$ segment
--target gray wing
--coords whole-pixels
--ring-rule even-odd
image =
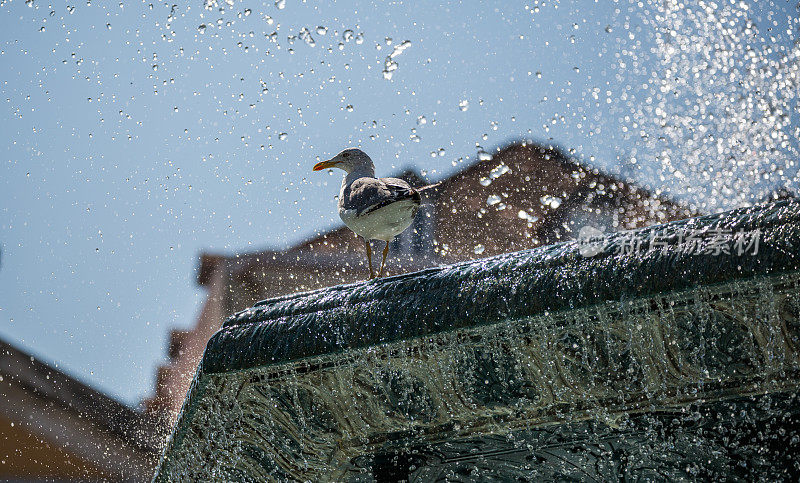
[[[354,210],[357,216],[371,212],[395,202],[409,200],[420,203],[421,199],[418,192],[403,180],[395,178],[365,178],[355,180],[343,193],[343,208],[348,211]]]

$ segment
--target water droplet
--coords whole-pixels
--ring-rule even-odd
[[[425,116],[424,115],[418,117],[416,123],[419,126],[425,125],[427,122],[427,120]]]
[[[284,0],[278,0],[275,2],[275,6],[279,9],[284,9],[286,5],[286,1]]]
[[[541,203],[545,206],[549,206],[550,208],[555,209],[560,206],[562,202],[561,198],[550,195],[545,195],[540,198]]]
[[[27,6],[32,8],[34,5],[34,0],[25,0],[26,7]]]
[[[393,46],[393,51],[385,58],[384,65],[383,75],[385,80],[391,80],[395,70],[399,67],[399,64],[393,59],[403,53],[405,50],[411,46],[411,41],[405,40],[401,44]]]
[[[486,202],[487,206],[491,206],[500,203],[502,200],[500,196],[493,194],[489,195]]]
[[[507,173],[511,172],[511,170],[506,164],[501,162],[501,163],[490,171],[489,176],[492,180],[496,179],[501,176]]]
[[[288,134],[284,132],[282,133],[280,133],[278,137],[279,137],[280,140],[284,141],[288,139]]]
[[[348,29],[343,32],[342,37],[344,41],[348,42],[353,39],[354,34],[353,30]]]
[[[244,15],[245,17],[249,16],[252,12],[251,9],[247,8],[244,11]]]
[[[200,34],[204,34],[207,27],[205,24],[200,24],[197,29]]]
[[[327,28],[323,26],[317,26],[316,29],[316,33],[320,35],[326,35],[327,31]]]
[[[317,44],[316,43],[308,29],[304,27],[305,28],[302,28],[299,34],[299,38],[303,40],[308,45],[312,47],[313,47]]]
[[[353,109],[353,105],[350,104],[346,106],[346,110],[349,112],[353,112],[354,108]]]
[[[473,253],[480,255],[481,254],[485,251],[485,246],[482,244],[477,244],[473,249]]]
[[[461,100],[458,105],[461,112],[462,111],[463,112],[468,110],[469,106],[469,101],[467,100]]]

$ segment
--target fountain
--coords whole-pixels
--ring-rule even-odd
[[[210,341],[154,480],[276,480],[335,481],[567,479],[586,480],[637,479],[798,479],[800,440],[800,201],[788,200],[597,238],[559,244],[388,278],[266,300],[229,318]]]

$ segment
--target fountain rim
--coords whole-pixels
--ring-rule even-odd
[[[584,310],[603,304],[651,297],[655,294],[672,294],[731,283],[764,278],[780,277],[800,270],[800,200],[786,200],[614,234],[609,237],[611,246],[630,236],[641,237],[662,229],[672,233],[683,228],[701,228],[707,230],[721,226],[746,230],[763,230],[762,249],[758,256],[749,257],[735,256],[719,257],[725,265],[705,263],[699,274],[682,265],[693,259],[680,256],[681,243],[672,243],[670,264],[682,277],[672,283],[649,285],[631,283],[627,268],[635,268],[657,282],[668,278],[663,275],[652,278],[657,262],[635,264],[636,257],[581,257],[576,242],[567,242],[484,259],[428,269],[375,281],[343,285],[261,301],[251,308],[231,316],[209,342],[189,391],[179,418],[163,454],[153,481],[161,481],[175,450],[180,447],[200,401],[205,395],[213,375],[231,374],[276,365],[294,363],[316,357],[331,356],[345,352],[439,334],[565,311]],[[474,292],[487,286],[486,280],[498,277],[503,262],[524,262],[533,260],[540,262],[539,268],[562,268],[577,264],[594,264],[595,268],[609,264],[618,265],[623,276],[615,280],[603,280],[606,285],[621,281],[627,283],[622,288],[592,300],[574,300],[541,310],[519,314],[504,312],[494,317],[481,319],[474,317],[463,324],[441,327],[437,330],[418,330],[411,336],[401,333],[382,340],[353,339],[356,343],[318,345],[310,350],[284,353],[284,357],[273,357],[268,361],[264,355],[275,349],[287,350],[269,342],[279,338],[289,319],[309,319],[317,325],[346,320],[348,316],[358,315],[358,311],[333,319],[326,316],[333,309],[340,310],[351,308],[344,299],[320,306],[314,298],[328,294],[372,295],[380,301],[381,289],[416,280],[455,280]],[[306,300],[317,310],[296,310],[295,302]],[[496,283],[494,288],[509,289],[508,284]],[[458,271],[467,268],[467,274],[458,279]],[[312,324],[299,327],[306,330],[313,328]],[[469,276],[485,271],[483,277]]]
[[[602,256],[583,257],[578,242],[568,242],[367,282],[337,286],[263,301],[228,318],[221,328],[209,341],[202,360],[202,369],[210,374],[278,363],[437,333],[560,311],[590,307],[604,302],[634,299],[639,297],[800,270],[800,200],[788,200],[609,235]],[[702,241],[710,243],[719,227],[728,227],[748,233],[758,232],[760,243],[758,254],[687,254],[687,242],[680,234],[690,229],[703,233]],[[666,233],[664,250],[613,254],[628,239],[645,240],[654,233]]]
[[[156,482],[167,481],[165,475],[176,449],[179,448],[188,434],[188,422],[192,420],[199,405],[198,402],[203,399],[214,377],[220,377],[262,370],[271,366],[284,365],[290,365],[297,366],[307,359],[332,357],[348,352],[354,352],[367,350],[377,345],[397,345],[412,339],[405,339],[386,343],[343,350],[338,353],[332,353],[244,368],[215,373],[204,371],[202,361],[198,368],[197,373],[188,392],[183,408],[161,457],[152,481]],[[729,291],[721,290],[727,285],[759,281],[775,284],[797,275],[800,270],[795,270],[734,280],[703,286],[704,290],[723,293]],[[769,389],[764,390],[752,388],[739,395],[758,395],[792,391],[790,387],[782,387],[780,378],[772,381]],[[596,305],[571,309],[565,309],[552,315],[556,316],[564,313],[578,311],[589,311],[598,306],[607,304],[612,301],[606,301]],[[681,294],[688,294],[697,288],[686,288],[682,290],[662,294],[663,296],[676,297],[680,298]],[[652,299],[652,295],[644,295],[640,297],[624,300],[634,304],[643,300]],[[480,328],[478,325],[469,328],[455,329],[447,332],[468,331]],[[508,320],[504,323],[512,324],[536,317],[530,316],[523,319]],[[640,412],[643,408],[634,408],[632,412]],[[444,335],[440,334],[428,334],[427,336]],[[413,339],[422,339],[426,336],[420,336]],[[496,323],[483,325],[499,325]],[[795,285],[800,282],[795,280]],[[628,408],[625,412],[632,411]]]
[[[347,294],[360,295],[363,289],[378,289],[390,285],[435,276],[439,278],[458,276],[458,270],[468,268],[478,268],[489,263],[548,257],[539,264],[529,267],[534,269],[558,265],[562,266],[581,258],[589,260],[606,260],[613,255],[610,251],[626,239],[640,238],[649,233],[695,228],[694,225],[706,230],[753,213],[758,214],[762,211],[774,211],[783,208],[791,208],[790,219],[779,216],[762,216],[757,219],[761,223],[748,223],[750,229],[762,229],[780,225],[788,225],[793,220],[800,223],[800,200],[792,199],[760,204],[719,213],[705,215],[639,228],[611,233],[604,238],[606,245],[603,252],[590,257],[584,257],[578,253],[579,244],[575,241],[568,241],[496,255],[476,260],[471,260],[422,269],[417,271],[382,278],[337,285],[260,300],[251,307],[231,315],[223,322],[222,329],[252,323],[260,323],[284,317],[327,311],[328,307],[321,307],[312,301],[310,310],[292,310],[278,316],[268,310],[296,301],[306,300],[319,295]],[[748,276],[730,278],[742,279],[775,272],[768,269],[752,273]],[[264,310],[257,317],[248,317],[255,310]],[[800,264],[786,267],[787,271],[800,269]],[[484,278],[490,278],[494,273],[484,273]],[[678,290],[685,287],[675,286]]]

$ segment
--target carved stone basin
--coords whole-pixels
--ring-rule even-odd
[[[570,242],[399,276],[267,300],[229,318],[210,342],[154,480],[159,481],[195,480],[424,481],[667,479],[797,479],[800,438],[800,202],[789,200],[578,242]]]

